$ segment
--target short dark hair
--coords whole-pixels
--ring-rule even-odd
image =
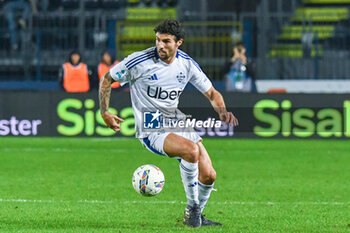
[[[179,39],[184,39],[185,33],[182,23],[177,20],[171,19],[166,19],[156,27],[154,29],[155,33],[167,34],[172,35],[176,37],[176,41],[181,40]]]
[[[246,48],[245,47],[245,46],[244,42],[240,41],[238,42],[234,45],[234,48],[237,48],[238,52],[241,53],[242,49]]]
[[[241,41],[237,42],[235,45],[234,43],[234,47],[239,48],[245,48],[245,43]]]

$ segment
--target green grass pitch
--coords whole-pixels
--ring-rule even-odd
[[[137,139],[61,138],[0,138],[0,232],[162,232],[329,232],[350,232],[350,149],[349,142],[344,140],[266,140],[240,139],[205,139],[204,144],[212,158],[217,174],[216,188],[218,192],[213,192],[204,213],[211,219],[222,222],[224,226],[220,228],[211,228],[190,229],[182,224],[183,211],[185,206],[185,195],[179,174],[178,161],[153,154],[143,148]],[[132,175],[135,169],[142,164],[155,164],[163,170],[166,180],[164,190],[156,197],[143,197],[134,191],[131,184]]]

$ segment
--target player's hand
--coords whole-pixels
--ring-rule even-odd
[[[238,119],[234,116],[232,112],[224,112],[219,114],[220,116],[220,120],[225,122],[226,123],[231,125],[233,124],[234,126],[238,126]]]
[[[108,112],[103,112],[105,113],[101,114],[104,121],[108,127],[117,132],[118,131],[120,131],[120,123],[124,121],[123,119],[119,117]]]

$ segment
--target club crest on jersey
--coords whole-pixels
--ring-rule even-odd
[[[177,78],[177,79],[179,82],[180,84],[185,78],[185,74],[184,76],[183,72],[181,72],[176,76]]]

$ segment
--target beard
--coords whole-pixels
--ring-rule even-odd
[[[164,61],[169,59],[171,57],[169,53],[163,50],[159,50],[161,51],[158,51],[159,56],[163,61],[164,59]]]

